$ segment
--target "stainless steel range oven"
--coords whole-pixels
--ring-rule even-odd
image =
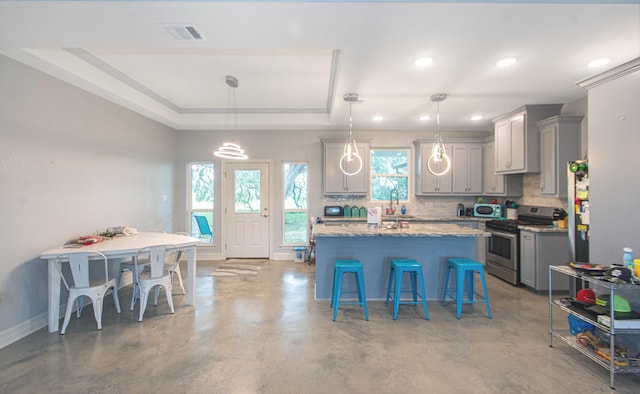
[[[490,220],[486,222],[486,231],[492,235],[487,239],[486,258],[486,268],[487,272],[508,282],[514,285],[520,285],[520,236],[518,226],[522,225],[531,226],[551,226],[554,220],[564,217],[567,214],[560,208],[528,206],[522,206],[518,208],[518,220]]]
[[[486,258],[486,268],[487,272],[504,280],[515,285],[520,285],[519,248],[519,235],[517,225],[512,226],[512,229],[507,228],[505,222],[502,229],[492,228],[491,222],[498,222],[489,220],[486,224],[486,230],[492,235],[487,239]]]

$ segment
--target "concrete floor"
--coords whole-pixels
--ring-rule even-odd
[[[186,296],[174,295],[176,314],[171,315],[163,298],[157,307],[149,306],[142,323],[136,322],[137,310],[131,313],[126,306],[131,294],[131,287],[120,290],[124,312],[118,317],[110,297],[106,300],[102,331],[97,331],[90,306],[79,320],[72,319],[66,335],[49,334],[45,328],[0,350],[0,393],[152,393],[426,393],[591,393],[610,392],[608,372],[558,340],[554,348],[548,347],[548,311],[547,298],[488,276],[488,283],[493,319],[487,319],[484,305],[465,306],[461,321],[455,318],[455,305],[450,303],[443,307],[437,302],[429,302],[430,321],[426,321],[419,308],[402,305],[397,322],[392,320],[392,308],[385,308],[383,301],[369,301],[370,322],[364,321],[360,308],[352,306],[341,307],[337,322],[332,322],[329,301],[314,301],[314,267],[306,264],[268,260],[256,276],[230,277],[197,276],[197,307],[184,306]],[[640,376],[616,375],[616,393],[640,393]],[[199,262],[199,272],[209,272],[222,262]],[[566,324],[566,315],[556,313],[559,324]]]

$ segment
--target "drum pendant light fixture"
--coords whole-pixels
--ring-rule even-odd
[[[446,94],[436,94],[431,96],[431,101],[437,103],[437,118],[436,116],[437,128],[434,143],[432,149],[432,153],[427,162],[427,170],[432,174],[436,176],[441,176],[447,173],[451,167],[451,161],[445,150],[442,137],[440,134],[440,115],[439,106],[440,102],[445,100],[447,96]],[[438,168],[444,165],[444,169]]]
[[[225,142],[215,151],[212,153],[217,157],[235,160],[246,160],[248,157],[243,150],[237,143]],[[227,107],[231,111],[226,115],[225,120],[226,129],[230,129],[228,119],[229,115],[235,117],[235,107],[236,103],[235,96],[235,89],[239,86],[238,79],[232,76],[225,76],[225,82],[229,87],[227,99]]]
[[[343,100],[349,103],[349,131],[348,138],[345,144],[342,157],[340,159],[339,168],[347,176],[352,176],[358,174],[362,169],[363,161],[358,152],[357,144],[352,133],[352,106],[353,102],[360,102],[357,94],[352,93],[343,95]]]

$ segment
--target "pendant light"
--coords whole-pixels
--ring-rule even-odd
[[[237,143],[225,142],[213,153],[217,157],[235,160],[246,160],[248,157],[243,150]],[[235,117],[235,107],[236,103],[235,96],[235,89],[239,86],[238,79],[232,76],[225,76],[225,82],[229,87],[227,99],[227,106],[230,110],[230,114],[225,115],[225,128],[230,130],[228,118],[231,115]]]
[[[345,144],[342,157],[340,159],[339,167],[346,176],[352,176],[358,174],[362,169],[363,165],[363,161],[358,152],[357,144],[352,135],[352,106],[353,102],[360,102],[357,94],[352,93],[343,95],[343,100],[349,103],[349,131],[348,138]],[[350,166],[352,169],[354,166],[358,168],[353,171],[349,171]]]
[[[427,162],[427,168],[430,173],[436,176],[441,176],[447,173],[451,167],[451,161],[445,150],[442,137],[440,134],[440,115],[439,106],[440,102],[445,100],[447,96],[446,94],[436,94],[431,96],[431,101],[437,103],[437,114],[436,118],[437,124],[437,128],[434,143],[432,149],[432,153]],[[446,166],[442,171],[436,171],[435,167],[439,167],[438,164]]]

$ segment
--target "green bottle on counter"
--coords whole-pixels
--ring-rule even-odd
[[[353,217],[357,217],[361,216],[359,214],[360,210],[357,206],[353,206],[351,210],[351,216]]]
[[[347,204],[346,204],[343,209],[343,213],[344,217],[350,217],[351,215],[351,209],[349,205]]]

